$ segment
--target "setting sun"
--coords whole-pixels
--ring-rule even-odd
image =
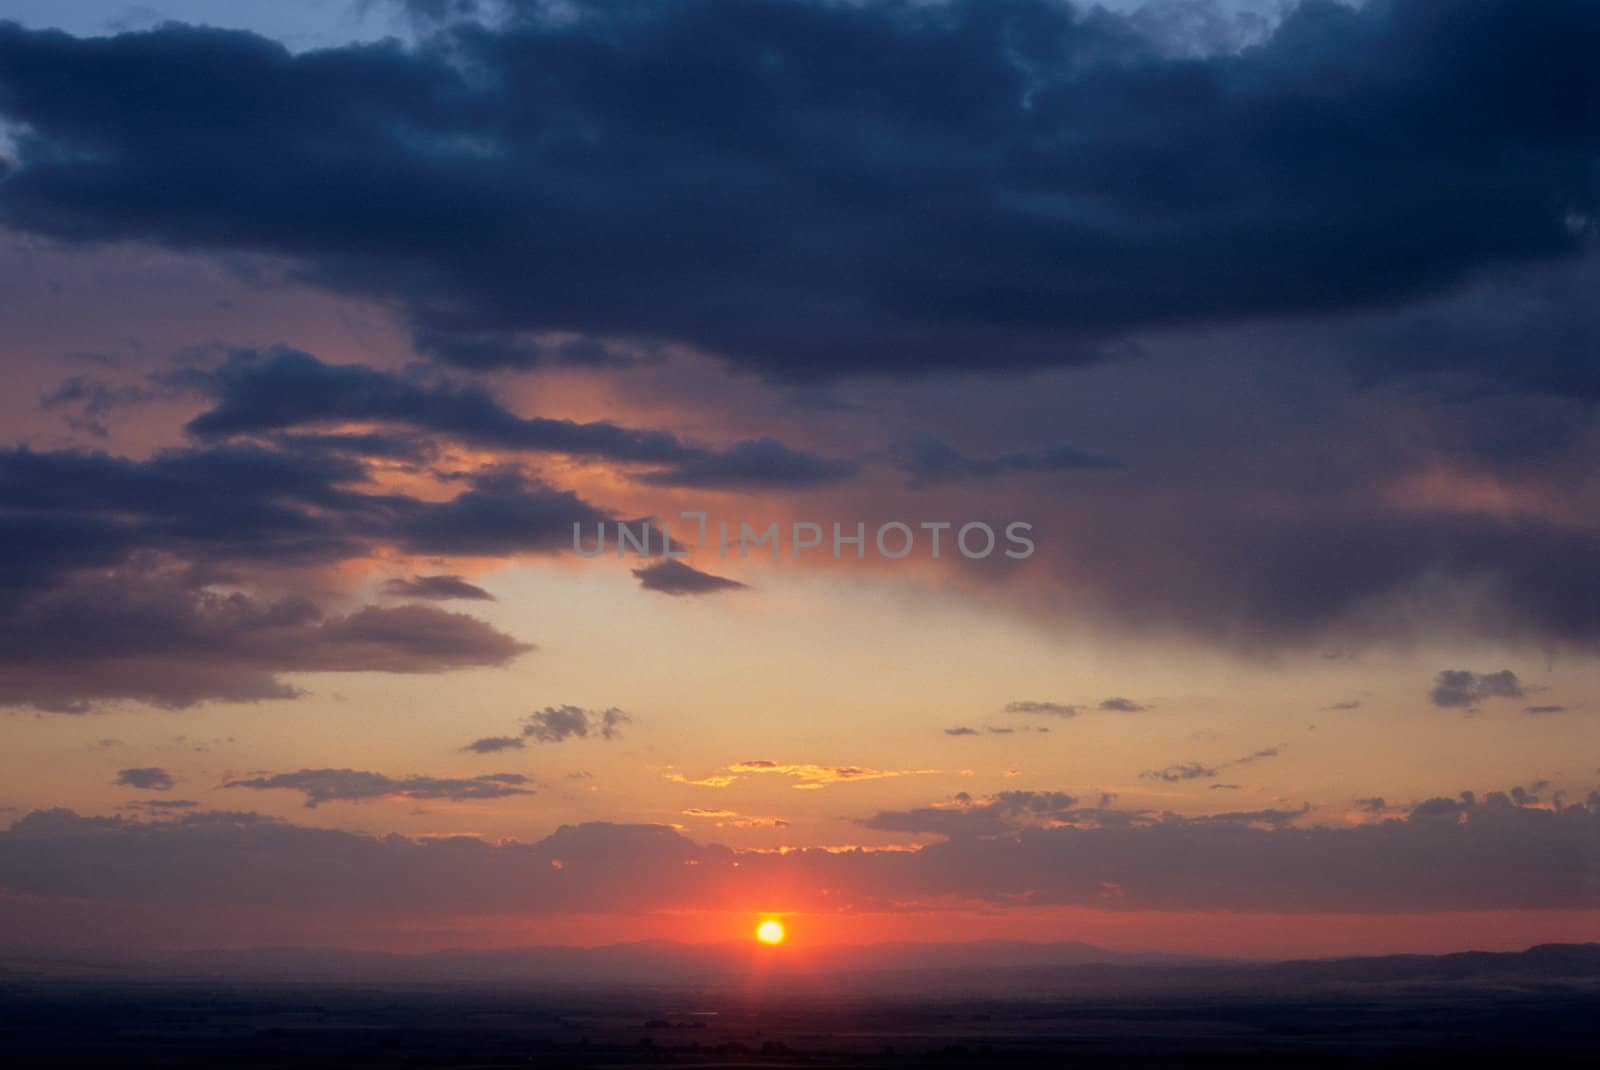
[[[775,945],[782,943],[785,937],[785,931],[782,924],[774,920],[767,920],[760,923],[756,929],[756,938],[764,944]]]

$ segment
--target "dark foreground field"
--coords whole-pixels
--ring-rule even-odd
[[[705,996],[666,990],[568,992],[528,989],[94,983],[48,980],[5,983],[0,998],[0,1062],[12,1067],[587,1067],[657,1065],[734,1067],[1209,1066],[1587,1066],[1596,1066],[1600,991],[1583,985],[1375,987],[1278,997],[1262,994],[1167,997],[921,1000],[910,990],[896,997],[797,997]]]

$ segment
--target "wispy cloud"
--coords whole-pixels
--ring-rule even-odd
[[[302,770],[226,781],[223,786],[232,789],[299,791],[305,798],[305,806],[314,808],[326,802],[392,799],[466,801],[491,799],[533,794],[530,779],[522,774],[498,773],[465,778],[423,776],[417,775],[397,778],[374,772],[327,768]]]

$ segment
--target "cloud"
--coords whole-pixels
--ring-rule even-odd
[[[1178,783],[1192,780],[1216,778],[1222,769],[1252,764],[1279,756],[1282,747],[1271,747],[1258,750],[1230,761],[1211,766],[1196,762],[1173,764],[1160,769],[1145,770],[1139,774],[1141,778],[1169,783]]]
[[[1334,703],[1321,708],[1326,711],[1349,711],[1357,709],[1361,707],[1361,702],[1358,700],[1348,700]]]
[[[947,804],[904,811],[881,811],[861,823],[874,830],[924,835],[932,834],[950,838],[1006,836],[1026,827],[1048,827],[1061,822],[1083,819],[1100,812],[1092,808],[1080,810],[1078,797],[1062,792],[1007,791],[977,801],[963,791]]]
[[[378,422],[412,427],[467,444],[515,452],[550,453],[649,468],[639,479],[653,485],[745,489],[793,488],[837,482],[856,474],[854,463],[820,458],[791,449],[771,437],[737,442],[724,451],[689,443],[665,431],[631,429],[607,422],[578,423],[570,420],[519,416],[503,406],[480,385],[394,373],[359,364],[329,364],[304,351],[282,346],[263,350],[235,349],[214,368],[187,367],[163,379],[213,398],[217,405],[188,422],[187,431],[207,441],[297,428]]]
[[[140,767],[120,770],[114,783],[119,786],[129,787],[141,790],[166,791],[176,786],[177,781],[164,769],[157,767]]]
[[[522,750],[531,742],[539,744],[552,744],[574,739],[596,738],[611,741],[621,738],[623,726],[632,722],[632,717],[624,711],[615,707],[602,710],[588,710],[570,705],[544,707],[521,720],[519,734],[479,738],[463,747],[463,751],[480,754],[494,754],[509,750]]]
[[[1307,825],[1296,810],[1242,811],[1194,817],[1097,810],[1064,793],[1027,792],[875,814],[868,823],[938,839],[911,851],[741,851],[700,843],[662,826],[595,824],[567,826],[533,843],[457,837],[414,839],[300,826],[251,814],[183,813],[157,821],[86,817],[62,810],[33,812],[0,833],[0,886],[32,903],[83,903],[126,935],[154,936],[184,917],[200,916],[238,944],[259,934],[265,914],[313,933],[333,928],[348,933],[420,918],[529,917],[719,908],[728,903],[762,901],[779,888],[786,908],[810,911],[932,910],[949,903],[1108,906],[1127,911],[1229,911],[1273,914],[1446,912],[1484,910],[1595,910],[1600,902],[1591,874],[1595,843],[1600,841],[1600,794],[1584,805],[1518,806],[1507,793],[1424,801],[1402,816],[1345,825]],[[9,910],[0,925],[12,939],[28,921]]]
[[[1043,701],[1021,700],[1008,703],[1005,708],[1005,712],[1018,714],[1043,715],[1064,718],[1074,717],[1083,712],[1084,706]]]
[[[39,407],[46,412],[65,411],[67,426],[102,439],[110,436],[104,421],[112,412],[147,403],[158,396],[158,391],[145,385],[130,383],[111,385],[93,375],[73,375],[40,398]]]
[[[739,777],[729,774],[715,774],[701,778],[691,778],[674,771],[668,771],[663,774],[664,779],[674,782],[693,786],[717,788],[726,788],[737,782]]]
[[[522,736],[498,736],[480,738],[464,746],[461,750],[481,754],[491,754],[513,749],[524,749],[526,745],[526,739]]]
[[[1289,810],[1278,808],[1269,808],[1251,811],[1238,811],[1218,813],[1189,819],[1192,823],[1203,824],[1236,825],[1250,827],[1283,828],[1311,812],[1311,804],[1303,804],[1299,809]]]
[[[291,773],[275,774],[226,781],[223,787],[259,790],[288,790],[303,793],[306,807],[314,808],[326,802],[383,799],[470,801],[534,794],[525,775],[509,773],[488,774],[467,778],[445,778],[426,776],[391,777],[379,773],[346,769],[302,769]]]
[[[790,822],[782,818],[750,816],[740,814],[734,811],[723,809],[697,808],[687,808],[680,811],[684,816],[714,821],[718,828],[728,827],[746,829],[760,828],[783,829],[790,827]]]
[[[654,564],[632,570],[632,574],[639,579],[642,588],[670,595],[693,595],[708,594],[723,591],[748,589],[746,584],[699,570],[678,560],[665,559]]]
[[[169,24],[146,33],[82,39],[8,24],[0,33],[0,115],[28,131],[5,178],[0,215],[10,227],[74,242],[140,241],[288,259],[306,280],[401,307],[434,357],[478,368],[556,360],[531,335],[686,344],[779,377],[1033,367],[1101,358],[1108,338],[1180,325],[1275,320],[1394,305],[1497,268],[1572,257],[1596,206],[1586,176],[1600,138],[1589,120],[1600,15],[1584,0],[1485,0],[1468,15],[1428,0],[1361,5],[1300,4],[1252,49],[1175,54],[1142,31],[1147,22],[1045,0],[995,5],[686,1],[652,5],[520,5],[498,26],[445,25],[410,48],[395,42],[298,52],[248,33]],[[1512,375],[1517,346],[1493,365]]]
[[[1118,461],[1068,444],[1037,452],[1011,452],[988,457],[967,457],[938,439],[927,438],[902,451],[899,457],[900,468],[909,476],[913,486],[921,487],[962,482],[989,480],[1015,474],[1030,474],[1093,470],[1117,467]]]
[[[491,470],[468,477],[468,488],[449,500],[437,502],[391,501],[386,529],[376,533],[394,541],[400,549],[416,554],[494,557],[565,552],[572,547],[574,524],[589,526],[611,520],[611,515],[581,499],[576,493],[551,487],[518,471]]]
[[[494,596],[482,588],[467,582],[457,575],[417,575],[410,578],[392,578],[383,584],[383,593],[391,597],[433,600],[494,600]]]
[[[841,783],[877,780],[935,773],[935,770],[886,770],[860,766],[830,766],[807,763],[784,763],[768,760],[752,760],[732,764],[726,767],[727,773],[733,776],[754,775],[776,775],[794,778],[799,782],[792,786],[801,790],[814,790]]]
[[[0,564],[0,592],[46,586],[70,571],[115,564],[140,551],[155,551],[205,563],[311,567],[368,556],[382,546],[420,554],[512,554],[561,552],[572,545],[572,524],[611,520],[611,513],[511,468],[497,467],[469,473],[460,480],[467,488],[453,498],[438,500],[372,491],[363,459],[302,445],[294,449],[248,444],[225,444],[200,448],[164,450],[141,460],[68,451],[42,452],[18,449],[0,451],[0,508],[9,515],[0,548],[29,558],[32,568]]]
[[[1437,676],[1429,697],[1434,705],[1444,707],[1470,707],[1491,698],[1517,698],[1523,696],[1524,690],[1514,672],[1507,670],[1484,674],[1479,674],[1466,670],[1442,670]]]
[[[1081,704],[1068,704],[1043,701],[1024,700],[1009,702],[1004,709],[1006,713],[1072,718],[1088,711],[1091,707]],[[1124,697],[1114,696],[1102,700],[1091,708],[1105,712],[1137,713],[1149,711],[1152,707]]]
[[[638,481],[652,486],[718,490],[801,489],[841,482],[857,474],[860,466],[849,460],[822,458],[794,450],[771,437],[737,443],[725,451],[688,456],[671,468],[640,474]]]
[[[136,550],[156,550],[209,559],[287,564],[330,561],[361,553],[364,543],[354,521],[371,517],[373,504],[352,488],[366,478],[362,465],[346,457],[239,446],[200,450],[167,450],[141,460],[68,451],[38,452],[23,448],[0,451],[0,504],[9,516],[1,537],[8,558],[26,556],[30,569],[0,564],[0,593],[46,588],[67,572],[116,564]]]
[[[951,736],[974,736],[982,734],[1003,736],[1015,734],[1019,732],[1030,733],[1048,734],[1051,730],[1048,726],[1040,725],[1025,725],[1019,728],[1007,726],[987,725],[981,731],[965,726],[959,726],[945,729],[944,734]]]
[[[194,800],[180,799],[143,799],[124,804],[119,808],[136,811],[157,814],[196,810],[200,809],[200,803]]]
[[[1219,769],[1192,762],[1172,765],[1159,769],[1147,770],[1139,774],[1141,778],[1173,783],[1191,780],[1213,778],[1219,775]]]
[[[659,347],[648,344],[615,343],[587,337],[552,338],[516,332],[427,330],[417,330],[413,341],[417,351],[435,358],[443,363],[473,371],[505,369],[527,369],[562,365],[584,367],[628,367],[660,358]]]
[[[622,726],[632,722],[632,716],[615,707],[599,710],[587,710],[571,705],[545,707],[525,718],[522,725],[522,736],[539,743],[556,743],[575,738],[600,738],[608,741],[620,738]]]
[[[472,617],[427,606],[356,607],[342,613],[291,593],[296,574],[395,551],[402,553],[507,555],[560,552],[571,545],[571,523],[611,518],[609,513],[514,471],[490,470],[464,476],[465,490],[441,501],[371,490],[364,459],[303,445],[236,444],[159,451],[141,460],[73,451],[0,450],[0,680],[0,703],[85,713],[99,700],[129,699],[169,706],[293,697],[295,689],[277,678],[280,673],[332,671],[436,672],[505,663],[533,648]],[[407,592],[469,593],[435,576],[410,580]],[[253,594],[251,579],[259,569],[274,572],[273,598]]]
[[[1524,707],[1524,713],[1535,715],[1542,715],[1566,712],[1567,707],[1560,705],[1536,705]]]
[[[343,614],[328,614],[308,599],[291,597],[269,602],[242,592],[225,593],[198,585],[190,572],[136,567],[108,574],[75,577],[52,590],[22,594],[5,602],[8,611],[0,622],[0,703],[83,713],[100,701],[130,699],[168,708],[183,708],[205,700],[244,702],[295,697],[299,692],[280,677],[287,673],[364,671],[410,674],[504,665],[534,648],[474,618],[421,605],[365,606]]]

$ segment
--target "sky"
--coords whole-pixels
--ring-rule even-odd
[[[1066,4],[1063,0],[304,1],[268,4],[0,3],[0,741],[0,949],[87,950],[319,945],[401,949],[746,938],[758,919],[785,918],[793,945],[1008,937],[1254,957],[1499,947],[1600,938],[1600,361],[1596,247],[1600,9],[1579,0]],[[652,555],[618,549],[618,527],[652,532]]]

